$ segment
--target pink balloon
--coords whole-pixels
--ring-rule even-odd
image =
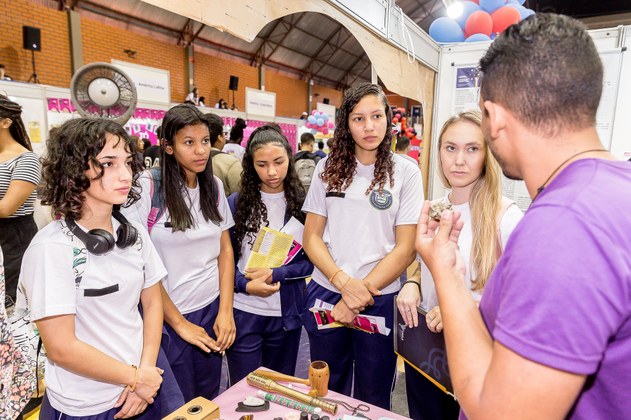
[[[400,119],[401,118],[401,114],[400,113],[396,113],[398,114],[395,114],[395,118]]]
[[[328,127],[329,129],[333,129],[335,126],[334,122],[332,121],[328,121]]]
[[[316,110],[312,110],[311,115],[315,115],[318,111]]]
[[[322,132],[324,135],[328,135],[329,134],[329,130],[328,128],[324,128],[322,131]]]
[[[517,23],[521,20],[521,14],[516,8],[508,6],[503,6],[492,13],[491,16],[493,21],[493,25],[492,29],[493,33],[500,33],[502,32],[511,25]]]
[[[472,13],[467,20],[465,24],[465,37],[478,33],[484,34],[490,36],[493,29],[493,20],[490,14],[484,11],[480,10]]]

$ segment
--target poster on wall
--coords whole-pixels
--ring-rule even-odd
[[[455,67],[455,87],[452,99],[452,116],[467,110],[479,110],[480,71],[477,65],[464,65]],[[502,194],[515,202],[520,209],[525,212],[530,205],[531,199],[524,182],[512,180],[502,175]]]
[[[111,59],[112,64],[118,67],[132,79],[136,88],[139,102],[149,102],[166,104],[170,104],[170,72],[166,70],[150,67],[133,64],[122,61]]]
[[[467,65],[456,67],[456,74],[455,87],[452,102],[452,109],[454,114],[471,109],[479,110],[479,94],[480,72],[477,65]]]
[[[276,93],[264,91],[247,87],[246,88],[246,114],[250,115],[263,116],[273,118],[275,117],[276,101]]]
[[[600,57],[603,64],[603,89],[596,117],[596,128],[600,139],[604,147],[611,151],[611,145],[618,90],[619,81],[622,62],[622,56],[619,50],[600,52]]]

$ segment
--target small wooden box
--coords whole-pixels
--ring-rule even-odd
[[[162,419],[165,420],[212,420],[220,418],[220,410],[218,405],[202,397],[197,397]]]

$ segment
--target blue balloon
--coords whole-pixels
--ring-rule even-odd
[[[490,37],[485,34],[476,33],[478,34],[474,34],[465,39],[465,42],[473,42],[486,41],[490,41],[491,39]]]
[[[318,130],[314,128],[311,129],[311,134],[312,134],[314,135],[318,133]]]
[[[481,0],[479,1],[481,9],[489,13],[489,14],[493,12],[506,4],[506,0]]]
[[[329,116],[327,114],[323,113],[322,115],[322,119],[326,122],[329,120]]]
[[[525,8],[525,15],[524,19],[530,16],[535,14],[535,12],[531,9],[529,9]]]
[[[316,124],[321,127],[322,126],[324,125],[324,119],[322,118],[317,118],[316,120]]]
[[[463,11],[461,15],[455,20],[459,25],[463,30],[465,27],[466,21],[471,14],[476,11],[481,10],[479,5],[471,1],[463,1],[461,3],[463,7]]]
[[[464,32],[458,23],[453,19],[446,17],[439,17],[430,25],[429,32],[430,36],[437,42],[442,43],[460,42],[464,41]]]
[[[313,115],[309,115],[311,116],[308,116],[307,121],[312,124],[315,124],[316,123],[316,119]]]

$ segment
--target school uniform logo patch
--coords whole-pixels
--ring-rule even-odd
[[[370,196],[370,202],[373,207],[380,210],[384,210],[390,208],[393,202],[393,196],[389,191],[385,190],[380,194],[378,190],[374,190]]]

